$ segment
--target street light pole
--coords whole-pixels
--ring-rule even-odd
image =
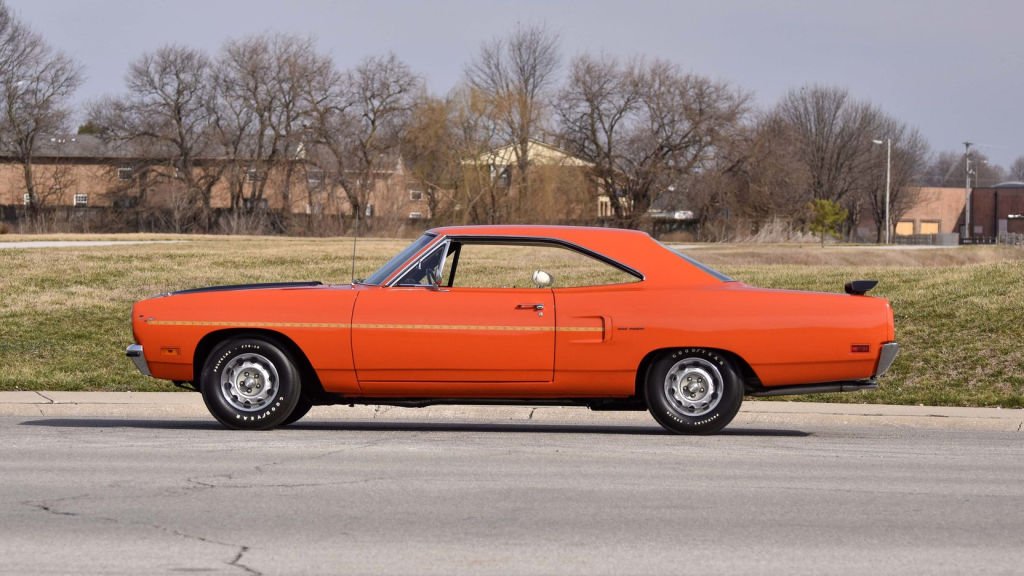
[[[973,142],[964,141],[965,149],[965,211],[964,234],[964,238],[970,238],[971,234],[970,227],[971,198],[970,179],[971,170],[969,152]]]
[[[885,243],[887,246],[890,242],[890,198],[891,176],[891,138],[887,137],[884,142],[887,146],[887,164],[886,177],[885,200],[884,218],[885,234]],[[881,145],[883,141],[876,138],[873,143]]]

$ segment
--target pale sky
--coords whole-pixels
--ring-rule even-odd
[[[563,64],[581,52],[603,52],[626,56],[640,54],[674,61],[685,69],[732,83],[753,93],[758,106],[770,107],[789,89],[812,83],[841,86],[920,130],[935,151],[962,151],[964,139],[978,143],[982,152],[1004,167],[1024,152],[1024,116],[1020,105],[1024,92],[1024,0],[865,0],[844,2],[823,0],[613,1],[556,1],[440,0],[435,2],[290,0],[7,0],[8,6],[57,47],[74,56],[85,66],[88,79],[76,98],[81,102],[123,90],[123,77],[130,61],[169,42],[217,52],[225,40],[267,31],[315,36],[322,51],[330,53],[341,68],[350,67],[366,56],[393,51],[428,81],[431,91],[443,95],[460,79],[465,65],[483,42],[508,33],[517,21],[544,24],[560,35]]]

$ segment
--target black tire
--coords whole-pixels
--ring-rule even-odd
[[[313,406],[312,402],[301,396],[298,402],[292,412],[281,424],[281,426],[287,426],[296,422],[306,415]]]
[[[743,400],[743,385],[737,371],[728,356],[718,352],[699,348],[680,348],[663,354],[651,365],[646,377],[645,392],[649,411],[658,422],[669,431],[680,434],[714,434],[730,423],[737,413]]]
[[[271,340],[258,337],[236,337],[219,344],[205,360],[200,378],[200,388],[207,408],[220,423],[229,428],[252,430],[270,429],[280,425],[293,413],[301,399],[301,381],[294,362],[283,348]]]

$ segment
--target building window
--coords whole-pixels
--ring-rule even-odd
[[[246,181],[251,183],[253,182],[257,182],[261,180],[261,176],[259,172],[254,169],[251,169],[246,171]]]
[[[905,220],[897,222],[895,229],[895,234],[898,236],[909,236],[914,234],[914,221],[910,220]]]
[[[324,174],[322,170],[317,169],[307,170],[307,181],[309,185],[314,186],[318,186],[322,184],[324,179]]]
[[[940,230],[940,222],[936,221],[920,221],[920,229],[919,233],[923,235],[932,235],[939,234]]]
[[[119,167],[117,170],[117,176],[119,181],[128,181],[132,180],[134,173],[133,167]]]
[[[23,195],[23,204],[28,207],[31,203],[31,196],[28,192]]]
[[[423,216],[422,212],[414,211],[409,213],[409,219],[414,220],[422,219],[424,217]]]
[[[409,196],[411,201],[422,201],[423,197],[423,192],[418,190],[409,190]]]
[[[79,207],[83,207],[88,205],[88,194],[75,194],[73,200],[74,206]]]
[[[262,210],[267,210],[268,206],[268,201],[264,198],[257,200],[250,198],[243,198],[242,202],[243,206],[246,210],[253,210],[257,209]]]

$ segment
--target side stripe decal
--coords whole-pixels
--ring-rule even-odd
[[[567,332],[603,332],[603,327],[568,327],[460,325],[422,324],[319,323],[281,322],[227,321],[185,321],[163,320],[148,320],[147,324],[158,326],[202,326],[292,328],[356,329],[393,330],[428,330],[501,331],[519,331],[542,332],[548,331]]]

